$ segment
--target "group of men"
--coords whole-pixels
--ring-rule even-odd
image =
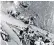
[[[34,31],[31,30],[30,31],[28,27],[27,29],[23,31],[21,30],[19,34],[19,38],[23,45],[53,45],[53,42],[52,44],[51,40],[49,40],[44,37],[40,35],[35,34]]]

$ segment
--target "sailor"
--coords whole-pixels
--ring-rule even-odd
[[[39,36],[37,40],[35,40],[34,44],[36,45],[40,45],[40,43],[38,39],[39,39]]]
[[[20,41],[22,41],[23,37],[23,31],[21,29],[19,36]]]
[[[30,43],[30,45],[34,45],[34,31],[31,31],[29,35]]]
[[[41,35],[36,42],[35,40],[35,45],[45,45],[45,44],[42,39],[43,39]]]

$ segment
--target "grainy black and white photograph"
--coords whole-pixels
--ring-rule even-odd
[[[54,1],[0,1],[0,6],[1,4],[0,9],[0,18],[1,16],[0,20],[1,18],[0,23],[0,45],[54,45]]]

